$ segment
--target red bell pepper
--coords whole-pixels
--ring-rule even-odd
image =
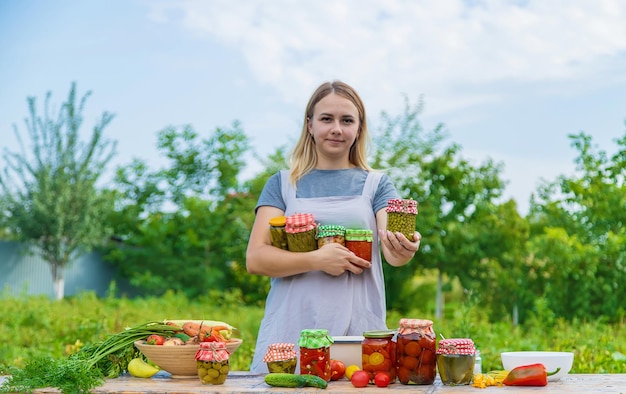
[[[503,384],[509,386],[547,386],[547,377],[555,374],[559,372],[561,368],[557,368],[555,371],[548,373],[544,365],[540,363],[539,363],[517,367],[510,371],[503,381]]]

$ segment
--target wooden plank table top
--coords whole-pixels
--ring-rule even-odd
[[[280,388],[268,386],[263,380],[263,375],[242,371],[235,371],[230,373],[224,385],[202,385],[197,378],[181,379],[172,379],[167,372],[161,372],[149,379],[136,378],[129,375],[123,375],[115,379],[107,379],[105,384],[94,389],[92,393],[123,394],[195,394],[218,393],[257,393],[262,392],[311,393],[339,394],[376,392],[397,393],[444,393],[448,394],[461,393],[483,393],[487,394],[502,393],[528,393],[532,392],[551,393],[603,393],[626,394],[626,374],[571,374],[557,381],[549,382],[547,386],[541,387],[489,387],[485,389],[476,388],[471,386],[444,386],[438,378],[433,385],[403,385],[399,383],[392,384],[387,388],[378,388],[372,385],[365,388],[356,388],[347,380],[331,381],[326,389],[308,388]],[[34,393],[59,393],[58,389],[37,389]],[[0,385],[7,378],[0,376]]]

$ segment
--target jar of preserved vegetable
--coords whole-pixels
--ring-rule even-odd
[[[364,338],[362,344],[362,370],[368,372],[370,379],[370,383],[374,385],[374,378],[377,373],[384,372],[390,377],[390,383],[395,383],[396,379],[396,347],[393,339],[394,335],[394,331],[390,330],[378,330],[376,331],[367,331],[363,333]]]
[[[269,220],[270,232],[271,242],[273,246],[286,250],[288,250],[287,241],[287,235],[285,231],[286,220],[286,216],[279,216],[273,218]]]
[[[397,362],[397,378],[403,384],[429,385],[434,383],[436,375],[436,337],[433,328],[433,321],[424,319],[408,319],[402,318],[399,323],[396,348]]]
[[[300,374],[304,374],[315,375],[327,381],[331,379],[330,347],[334,341],[326,329],[304,329],[301,332],[298,344],[300,351]]]
[[[295,349],[295,345],[291,343],[275,343],[269,345],[263,361],[267,363],[268,371],[271,373],[287,373],[294,374],[296,369],[297,361],[297,355]]]
[[[387,230],[394,232],[402,232],[408,240],[413,241],[416,223],[416,217],[418,213],[417,206],[417,201],[410,199],[389,199],[386,210],[388,217]]]
[[[439,341],[437,353],[437,366],[442,383],[446,385],[467,385],[471,383],[474,371],[476,350],[472,340],[464,338],[455,338],[453,339],[443,339]]]
[[[306,252],[315,250],[317,248],[316,231],[316,225],[313,214],[300,213],[289,216],[286,219],[285,230],[287,234],[287,238],[288,250],[294,252]]]
[[[195,356],[197,367],[198,376],[202,384],[213,385],[220,385],[224,383],[230,370],[229,359],[229,353],[224,342],[201,342],[200,347]]]
[[[338,225],[317,225],[317,242],[318,248],[330,243],[338,243],[345,246],[345,235],[346,231],[345,227]]]
[[[372,230],[366,229],[346,229],[345,242],[345,246],[357,256],[371,262],[372,254],[372,250],[373,234]]]

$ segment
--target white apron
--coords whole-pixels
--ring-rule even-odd
[[[313,271],[288,277],[271,279],[271,286],[266,302],[265,315],[261,322],[251,368],[251,372],[268,373],[267,367],[263,360],[269,344],[283,342],[297,344],[301,329],[327,329],[331,336],[362,335],[364,331],[386,329],[386,308],[383,275],[375,215],[371,205],[382,174],[375,172],[369,172],[361,195],[314,198],[296,198],[296,192],[289,180],[289,171],[281,171],[282,194],[286,205],[285,217],[297,213],[312,213],[317,224],[333,224],[342,225],[348,228],[364,228],[373,230],[372,267],[357,275],[347,271],[339,276],[332,276],[320,271]]]

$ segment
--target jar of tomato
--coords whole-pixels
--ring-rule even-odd
[[[330,243],[338,243],[345,246],[345,235],[346,231],[345,227],[338,225],[317,225],[317,242],[318,248]]]
[[[362,342],[362,369],[368,373],[370,378],[370,384],[374,384],[374,378],[377,373],[384,372],[390,377],[390,383],[395,383],[396,379],[396,365],[395,358],[396,347],[393,339],[394,335],[394,331],[390,330],[377,330],[375,331],[367,331],[363,333],[364,338]]]
[[[372,254],[372,250],[373,234],[372,230],[366,229],[346,229],[345,242],[345,246],[357,256],[371,262]]]
[[[264,357],[264,362],[266,362],[269,373],[287,373],[294,374],[295,372],[297,361],[297,355],[295,349],[295,345],[292,343],[273,343],[268,346],[268,349]]]
[[[436,375],[436,337],[433,328],[433,323],[431,320],[419,319],[410,319],[402,318],[399,323],[399,328],[397,338],[396,352],[397,358],[397,376],[399,381],[403,384],[429,385],[434,383]]]
[[[288,250],[294,252],[306,252],[315,250],[317,248],[316,229],[317,226],[314,220],[313,214],[301,213],[289,216],[286,218],[285,231],[287,234],[287,242]]]
[[[300,351],[300,374],[304,374],[315,375],[327,381],[331,381],[331,367],[330,348],[334,340],[328,335],[328,330],[322,329],[304,329],[301,332],[298,344]]]

